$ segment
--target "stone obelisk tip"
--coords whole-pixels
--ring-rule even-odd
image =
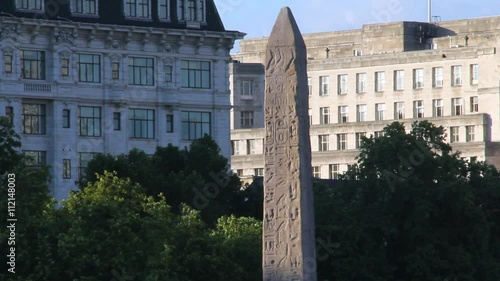
[[[289,7],[282,7],[275,23],[268,41],[268,47],[284,47],[288,46],[305,47],[303,39],[297,24],[293,15]]]

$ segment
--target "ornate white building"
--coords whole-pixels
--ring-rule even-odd
[[[0,7],[0,115],[13,115],[14,128],[21,134],[23,151],[34,158],[32,165],[49,164],[53,176],[52,193],[56,199],[64,199],[83,173],[89,160],[99,153],[121,154],[135,147],[152,154],[158,146],[174,145],[183,147],[204,134],[209,134],[217,141],[226,157],[230,155],[230,131],[229,52],[235,40],[243,37],[243,33],[225,30],[217,11],[213,0],[82,0],[60,1],[25,0],[2,0]]]
[[[335,178],[355,162],[361,137],[380,134],[384,126],[393,121],[404,122],[408,130],[414,121],[426,119],[447,129],[447,139],[455,150],[461,150],[463,157],[487,162],[500,168],[500,57],[497,50],[500,45],[500,16],[443,22],[426,23],[418,22],[401,22],[364,25],[361,29],[345,31],[305,34],[304,39],[308,49],[309,105],[311,129],[312,163],[314,176],[324,178]],[[256,65],[264,63],[267,38],[242,40],[238,54],[233,55],[234,61],[231,76],[233,110],[232,115],[232,169],[244,178],[262,174],[264,166],[263,147],[264,130],[262,121],[264,88],[263,73]]]

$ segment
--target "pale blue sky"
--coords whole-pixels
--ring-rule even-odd
[[[322,32],[353,29],[361,28],[362,24],[398,21],[427,21],[427,0],[359,0],[355,1],[337,0],[214,0],[227,30],[238,30],[247,34],[246,39],[268,36],[281,7],[286,6],[290,7],[297,21],[302,33]],[[500,15],[500,1],[496,0],[432,0],[432,14],[441,17],[441,21]]]

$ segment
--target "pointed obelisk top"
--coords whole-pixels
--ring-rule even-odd
[[[289,7],[283,7],[280,12],[273,28],[270,36],[268,42],[268,47],[289,47],[294,46],[298,48],[305,47],[305,43],[304,42],[301,34],[294,17]]]

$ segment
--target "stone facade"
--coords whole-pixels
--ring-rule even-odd
[[[220,146],[224,155],[230,156],[230,136],[229,51],[237,38],[243,38],[243,33],[224,30],[212,0],[196,1],[197,12],[189,15],[187,10],[179,11],[178,1],[149,0],[148,9],[139,14],[139,10],[127,10],[133,1],[85,1],[96,6],[85,6],[87,10],[76,11],[75,1],[66,1],[55,10],[45,10],[50,6],[36,7],[39,1],[9,1],[9,5],[1,5],[0,30],[0,115],[13,114],[13,122],[22,139],[22,150],[34,158],[33,165],[44,163],[50,165],[53,178],[51,185],[53,195],[57,200],[66,198],[70,190],[74,189],[88,162],[97,153],[121,154],[135,148],[143,149],[147,154],[153,154],[157,146],[175,145],[183,147],[204,133],[210,134]]]
[[[313,173],[316,177],[334,178],[354,163],[360,136],[378,135],[384,126],[393,121],[402,121],[409,129],[413,121],[428,120],[447,129],[447,139],[456,150],[460,150],[465,158],[485,161],[500,167],[499,151],[500,131],[499,57],[497,50],[500,40],[500,17],[484,18],[435,23],[403,22],[365,25],[359,30],[305,34],[304,39],[308,49],[309,107]],[[264,167],[263,155],[259,145],[264,137],[263,127],[255,126],[253,128],[239,129],[233,126],[231,134],[233,153],[231,160],[233,170],[248,179],[260,172],[259,168]],[[234,64],[243,69],[247,63],[263,63],[266,38],[242,40],[239,53],[233,56]],[[264,92],[255,90],[252,95],[258,101]],[[233,82],[239,79],[237,74],[233,73]],[[260,115],[261,104],[254,115]],[[235,110],[241,105],[233,104]],[[233,90],[232,95],[236,96],[237,92]],[[251,150],[247,148],[255,143]]]

